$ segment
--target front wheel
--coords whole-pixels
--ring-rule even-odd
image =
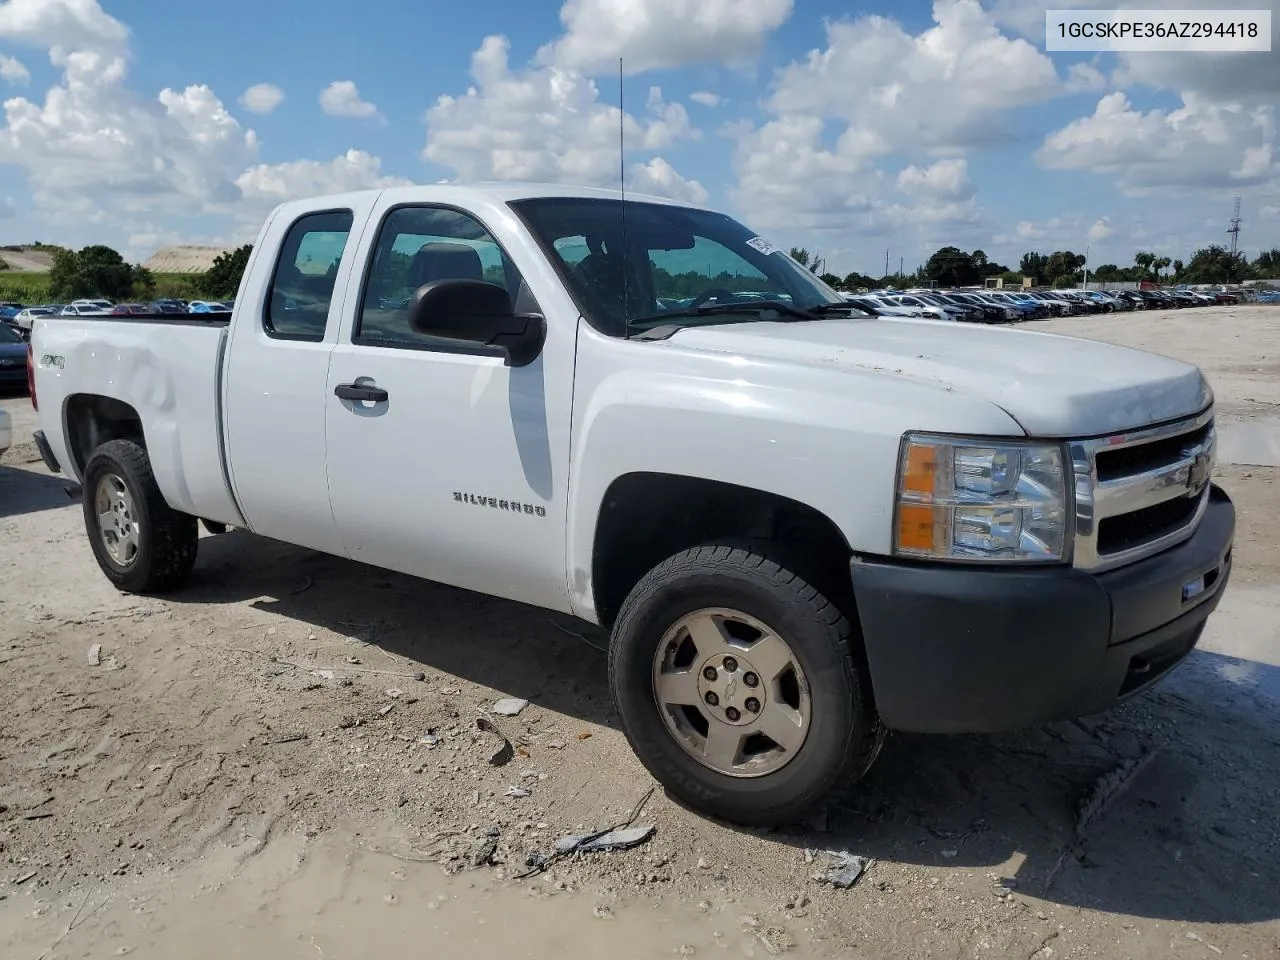
[[[701,811],[744,825],[777,825],[798,821],[820,804],[834,786],[860,777],[873,762],[884,740],[856,630],[846,617],[822,592],[770,555],[769,548],[706,545],[679,553],[645,575],[627,598],[614,626],[610,650],[610,682],[627,738],[642,763],[675,796]]]
[[[84,469],[82,501],[87,533],[98,564],[109,580],[121,591],[133,593],[159,592],[176,587],[188,578],[196,559],[198,539],[197,519],[172,509],[164,499],[154,477],[145,448],[129,440],[112,440],[98,447]]]

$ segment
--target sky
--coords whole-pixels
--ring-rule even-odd
[[[516,179],[617,186],[621,95],[627,189],[696,201],[731,214],[781,247],[805,246],[838,274],[916,267],[943,244],[977,250],[1013,267],[1026,251],[1089,250],[1091,264],[1129,264],[1138,248],[1178,258],[1212,242],[1226,244],[1233,195],[1242,196],[1242,248],[1249,254],[1280,245],[1280,41],[1271,53],[1045,53],[1044,9],[1101,6],[1096,0],[863,0],[857,5],[829,0],[521,0],[363,0],[354,4],[264,0],[5,0],[0,3],[0,243],[110,244],[136,261],[174,243],[234,244],[253,240],[266,212],[285,200],[354,189],[449,180]],[[1127,7],[1269,7],[1280,32],[1280,0],[1142,0]]]

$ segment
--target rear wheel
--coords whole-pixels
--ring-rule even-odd
[[[628,740],[644,765],[674,795],[701,811],[746,825],[775,825],[797,821],[820,804],[834,786],[860,777],[873,763],[883,740],[856,631],[844,614],[817,588],[769,555],[769,548],[710,545],[687,550],[662,563],[643,578],[624,603],[613,631],[610,655],[611,684]]]
[[[196,518],[172,509],[164,499],[155,480],[145,448],[130,440],[113,440],[97,448],[85,468],[82,489],[82,505],[91,546],[102,571],[119,590],[134,593],[159,592],[176,587],[188,578],[196,558],[198,535]]]

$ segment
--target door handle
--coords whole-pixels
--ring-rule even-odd
[[[390,398],[387,391],[372,385],[359,385],[354,383],[338,384],[334,391],[335,396],[343,400],[378,402],[385,402]]]

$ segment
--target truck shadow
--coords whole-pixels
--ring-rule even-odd
[[[68,506],[76,501],[69,498],[67,491],[70,485],[65,478],[35,471],[0,464],[0,519],[9,518]]]
[[[825,813],[803,828],[744,832],[796,850],[840,850],[873,858],[890,869],[875,869],[860,883],[892,885],[893,863],[939,868],[939,895],[952,896],[957,867],[979,884],[1005,885],[1034,912],[1037,903],[1158,919],[1203,923],[1254,923],[1280,918],[1273,880],[1280,810],[1274,802],[1275,770],[1280,769],[1280,705],[1268,691],[1280,690],[1280,668],[1200,651],[1156,689],[1105,715],[1003,735],[938,737],[892,735],[866,779],[836,794]],[[570,618],[341,560],[237,531],[203,540],[195,581],[171,600],[191,604],[251,603],[254,608],[366,641],[439,670],[586,722],[619,728],[607,685],[603,632]],[[1080,807],[1102,776],[1154,749],[1154,754],[1116,795],[1098,801],[1095,821],[1077,834]]]

